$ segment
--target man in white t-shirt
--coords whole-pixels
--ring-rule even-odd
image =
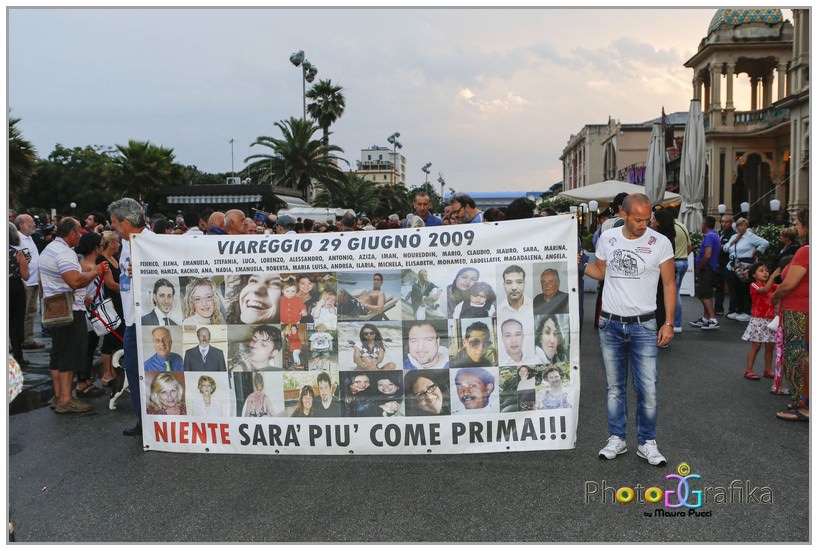
[[[132,428],[123,429],[123,435],[130,436],[138,436],[142,434],[140,388],[138,365],[138,351],[136,339],[136,327],[137,315],[133,293],[130,236],[144,232],[152,233],[146,226],[146,220],[143,208],[136,200],[129,198],[123,198],[110,204],[108,208],[112,225],[121,237],[122,245],[120,256],[120,293],[122,301],[123,313],[126,326],[123,339],[123,343],[125,370],[131,395],[134,412],[138,420],[136,425]]]
[[[30,256],[29,263],[29,278],[25,280],[26,304],[26,311],[24,323],[24,332],[23,349],[43,349],[45,345],[34,340],[34,320],[38,307],[40,286],[39,263],[39,253],[36,244],[31,236],[37,228],[33,218],[28,214],[24,213],[17,216],[15,223],[20,236],[20,249],[27,249]]]
[[[626,452],[627,376],[630,366],[637,398],[637,416],[638,456],[659,467],[667,464],[656,444],[656,425],[658,405],[657,388],[657,367],[658,347],[668,344],[674,336],[673,321],[676,299],[674,248],[667,238],[648,227],[651,219],[651,203],[645,194],[629,194],[622,206],[623,225],[603,232],[598,240],[595,263],[587,265],[585,274],[604,283],[599,330],[607,383],[608,443],[599,453],[599,458],[612,459]],[[656,320],[656,290],[661,276],[665,308],[665,320]]]

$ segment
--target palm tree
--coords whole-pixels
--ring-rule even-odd
[[[351,209],[357,212],[367,212],[371,215],[375,213],[381,200],[381,191],[377,184],[362,179],[353,172],[346,174],[343,181],[322,190],[317,193],[313,204],[318,207],[341,208]]]
[[[410,198],[408,190],[402,185],[398,184],[380,186],[380,200],[376,212],[378,216],[385,217],[393,213],[397,214],[403,219],[407,214],[412,212],[412,198]]]
[[[306,97],[313,101],[307,105],[307,111],[323,130],[323,138],[324,144],[328,144],[329,128],[334,122],[342,116],[345,108],[345,100],[341,86],[332,85],[331,80],[320,80],[306,93]]]
[[[117,189],[123,196],[127,196],[155,203],[160,197],[162,189],[166,186],[185,184],[185,174],[183,166],[174,163],[175,157],[173,149],[154,145],[147,141],[129,140],[127,146],[116,145],[116,149],[119,154],[114,160],[120,172],[116,183]]]
[[[257,160],[244,169],[249,173],[253,173],[261,176],[271,173],[271,185],[300,190],[306,200],[313,181],[330,189],[345,178],[338,166],[339,161],[347,162],[334,153],[343,151],[340,147],[326,144],[319,140],[313,139],[314,134],[318,131],[318,127],[310,121],[291,117],[288,121],[275,122],[284,137],[276,138],[265,136],[258,137],[250,146],[260,145],[271,148],[272,153],[261,153],[248,156],[244,161]],[[263,181],[258,176],[256,181]]]
[[[9,148],[8,152],[9,172],[9,205],[18,208],[20,196],[24,194],[29,181],[37,168],[37,152],[31,143],[23,138],[21,131],[16,125],[21,119],[12,117],[9,121]]]

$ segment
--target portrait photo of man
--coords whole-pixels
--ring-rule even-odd
[[[142,325],[156,325],[173,326],[178,325],[178,321],[174,317],[173,310],[176,297],[176,288],[170,280],[162,278],[155,281],[150,297],[152,307],[150,311],[141,317],[141,321]]]
[[[151,342],[155,353],[144,362],[144,371],[184,371],[183,359],[179,354],[172,352],[173,339],[170,328],[163,326],[159,326],[154,328],[151,332]]]
[[[441,336],[448,343],[448,334],[445,322],[426,320],[428,321],[410,321],[404,322],[404,352],[406,356],[403,366],[404,370],[425,369],[444,369],[449,367],[449,355],[447,346],[441,342]]]
[[[523,323],[528,324],[533,320],[533,313],[532,300],[529,295],[529,291],[526,271],[523,267],[516,265],[509,265],[502,272],[500,279],[500,285],[506,298],[498,305],[497,314],[498,319],[505,319],[514,318]]]
[[[211,331],[206,327],[200,327],[196,332],[198,341],[198,345],[185,351],[184,362],[184,371],[226,371],[226,364],[223,350],[211,345]]]
[[[461,325],[465,327],[461,341],[461,346],[451,361],[451,368],[472,367],[487,367],[496,365],[496,352],[490,318],[482,320],[464,320]]]
[[[499,411],[497,385],[497,368],[463,368],[452,371],[453,394],[452,399],[452,414],[489,413]]]
[[[566,314],[569,312],[569,293],[560,290],[561,282],[559,271],[553,267],[546,267],[542,272],[540,276],[540,285],[542,292],[534,297],[533,303],[534,315]]]

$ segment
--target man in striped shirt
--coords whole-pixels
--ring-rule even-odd
[[[67,216],[61,220],[56,229],[56,237],[43,251],[39,259],[39,266],[44,299],[65,292],[73,293],[72,309],[74,319],[70,325],[51,328],[52,348],[49,368],[54,390],[53,406],[56,413],[79,413],[93,409],[89,404],[72,396],[72,388],[75,371],[79,370],[86,362],[87,334],[84,299],[86,286],[96,278],[102,275],[107,267],[105,262],[99,264],[91,271],[83,272],[73,247],[79,244],[81,227],[77,220]]]

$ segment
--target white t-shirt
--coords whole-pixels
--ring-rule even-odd
[[[655,312],[657,288],[660,276],[660,266],[663,262],[674,259],[674,248],[668,239],[649,227],[641,238],[634,239],[624,238],[622,226],[604,231],[597,242],[596,257],[606,262],[606,269],[602,300],[602,309],[609,313],[621,316],[633,316]]]
[[[121,239],[122,246],[120,254],[120,294],[122,301],[123,314],[126,326],[130,326],[135,324],[137,320],[137,315],[133,293],[132,277],[128,276],[128,271],[131,264],[131,253],[130,240]],[[153,233],[147,226],[141,233]]]
[[[29,250],[31,257],[28,264],[30,276],[25,282],[25,286],[37,286],[40,284],[39,267],[39,253],[36,245],[34,241],[31,237],[19,232],[21,245],[17,248],[21,250],[26,247]]]

